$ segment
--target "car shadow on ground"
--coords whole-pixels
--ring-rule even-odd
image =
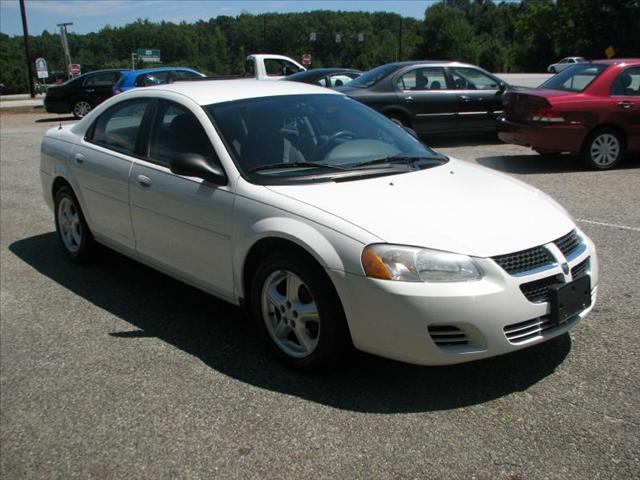
[[[476,159],[477,163],[486,167],[508,173],[519,174],[535,174],[558,173],[587,172],[600,173],[600,172],[587,168],[579,157],[575,155],[563,154],[554,154],[552,155],[501,155],[482,157]],[[640,167],[640,162],[638,162],[634,152],[629,152],[617,166],[612,170],[621,170],[632,169]]]
[[[420,367],[387,360],[362,353],[354,353],[339,370],[322,374],[306,375],[290,370],[273,360],[239,309],[110,250],[102,252],[100,258],[90,265],[74,265],[63,257],[55,233],[51,232],[19,240],[9,246],[10,251],[39,272],[88,301],[132,325],[132,329],[103,333],[127,342],[146,337],[156,337],[196,357],[210,367],[228,376],[257,387],[292,395],[332,407],[354,411],[384,413],[444,410],[483,403],[527,388],[553,373],[571,350],[571,341],[567,334],[540,345],[501,357],[460,365],[441,367]]]
[[[39,119],[37,119],[33,122],[38,123],[50,123],[54,122],[71,121],[80,121],[73,116],[60,116],[58,117],[45,118]]]

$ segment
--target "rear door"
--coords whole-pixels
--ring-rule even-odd
[[[85,80],[83,86],[86,93],[88,94],[93,106],[97,105],[113,95],[113,87],[119,79],[121,75],[120,72],[104,72],[89,76]]]
[[[455,131],[455,122],[457,99],[456,92],[451,89],[447,81],[444,67],[415,67],[400,73],[394,81],[400,103],[411,112],[412,127],[420,134],[441,133],[447,133]]]
[[[133,158],[140,153],[141,146],[139,141],[142,122],[150,103],[150,99],[138,98],[118,103],[101,114],[90,128],[85,137],[74,148],[71,163],[71,168],[79,186],[86,208],[85,213],[88,217],[94,234],[113,243],[134,250],[134,239],[129,210],[129,177]]]
[[[495,131],[495,120],[502,110],[502,92],[499,79],[489,75],[479,69],[471,67],[447,67],[456,92],[458,117],[456,124],[457,131],[474,133],[491,131]]]
[[[608,120],[622,127],[627,135],[629,147],[636,149],[640,149],[640,66],[636,66],[625,69],[621,72],[615,80],[612,85],[610,97],[612,110],[612,117]]]

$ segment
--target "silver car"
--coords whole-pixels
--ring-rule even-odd
[[[586,59],[582,57],[566,57],[556,63],[552,64],[548,66],[547,71],[551,73],[557,73],[561,71],[570,66],[574,65],[578,63],[585,63]]]

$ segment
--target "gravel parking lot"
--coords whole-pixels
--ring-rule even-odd
[[[62,257],[53,230],[53,219],[42,199],[38,173],[40,140],[46,129],[57,125],[57,116],[28,113],[1,114],[1,183],[0,478],[27,478],[379,478],[496,479],[639,478],[640,466],[640,201],[640,160],[630,157],[617,171],[586,172],[574,158],[542,158],[525,148],[502,144],[493,138],[425,139],[440,151],[506,173],[540,188],[564,204],[600,249],[601,274],[599,301],[590,316],[568,335],[529,350],[481,362],[449,367],[415,367],[359,354],[339,372],[306,377],[287,370],[267,357],[238,309],[110,251],[92,266],[73,266]]]

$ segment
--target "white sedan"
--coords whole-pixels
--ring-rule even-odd
[[[582,57],[566,57],[557,62],[552,64],[547,67],[547,71],[554,74],[559,72],[569,67],[579,63],[585,63],[586,59]]]
[[[134,90],[109,99],[75,125],[49,129],[42,143],[41,177],[45,199],[52,209],[64,253],[74,262],[89,260],[98,242],[245,309],[272,350],[289,364],[308,370],[335,364],[351,347],[414,364],[451,364],[491,357],[534,345],[567,332],[591,310],[597,293],[598,273],[595,247],[561,206],[539,190],[489,169],[441,155],[422,144],[410,132],[363,105],[337,92],[299,82],[221,81],[184,82]]]

